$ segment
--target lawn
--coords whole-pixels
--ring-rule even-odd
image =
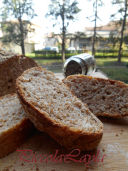
[[[116,66],[117,64],[117,58],[105,57],[107,58],[96,58],[97,67],[98,66],[102,66],[100,67],[105,66]],[[48,63],[48,65],[54,63],[62,63],[61,59],[43,59],[43,56],[42,59],[40,59],[36,60],[35,56],[35,53],[32,53],[30,54],[25,55],[28,56],[32,58],[35,58],[35,60],[39,63],[43,65],[47,65]],[[128,64],[128,57],[124,57],[122,58],[122,62],[121,66],[124,65]]]
[[[102,71],[110,78],[116,80],[118,80],[128,83],[128,57],[124,58],[122,58],[122,63],[120,65],[117,63],[117,59],[115,58],[97,58],[96,61],[98,68]]]
[[[105,67],[107,68],[101,68],[100,70],[104,72],[109,78],[116,80],[118,80],[128,83],[128,68],[124,67],[120,68],[121,67],[111,68],[113,67],[109,68]]]
[[[96,62],[97,66],[103,67],[108,66],[108,67],[111,66],[119,66],[119,64],[117,62],[117,58],[96,58]],[[128,64],[128,57],[123,57],[122,60],[122,64],[121,62],[120,66],[124,66]]]
[[[102,71],[110,78],[116,80],[118,80],[128,83],[128,57],[124,58],[122,58],[122,63],[120,65],[117,63],[117,59],[115,58],[97,58],[96,61],[98,68]]]
[[[57,60],[59,59],[50,59],[52,60],[48,59],[39,59],[37,60],[35,59],[36,62],[42,65],[51,65],[55,63],[60,64],[62,64],[62,60],[61,59]]]
[[[122,63],[119,65],[117,62],[117,58],[112,58],[109,57],[105,58],[96,58],[96,60],[97,68],[106,74],[109,78],[117,80],[123,81],[127,83],[128,83],[128,57],[123,57],[122,59]],[[63,67],[61,59],[40,59],[36,60],[35,58],[36,62],[37,62],[41,65],[49,70],[50,70],[56,73],[61,72],[63,72]],[[31,57],[35,57],[35,56],[31,54]],[[30,56],[29,54],[28,56]]]

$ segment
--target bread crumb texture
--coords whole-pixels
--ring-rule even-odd
[[[56,78],[52,72],[46,70],[39,67],[35,67],[37,68],[30,69],[23,73],[21,77],[17,80],[18,86],[22,92],[22,95],[29,104],[33,105],[36,109],[42,113],[45,111],[47,116],[48,117],[54,122],[60,123],[64,126],[67,126],[71,128],[76,128],[81,131],[86,131],[91,133],[94,132],[101,131],[102,127],[102,123],[89,111],[86,105],[82,103],[79,99],[72,95],[72,94],[67,87],[60,80]]]
[[[33,125],[30,121],[26,115],[24,110],[18,99],[17,94],[10,94],[0,97],[0,158],[1,158],[16,150],[32,133],[34,129]]]
[[[20,124],[25,118],[27,118],[25,114],[24,110],[16,94],[12,94],[14,95],[7,95],[0,98],[0,136],[5,132],[9,130],[10,129],[14,128],[15,126]]]
[[[63,80],[64,83],[69,87],[73,94],[74,94],[83,102],[87,104],[89,108],[95,115],[100,116],[120,117],[128,115],[128,85],[122,82],[114,80],[98,78],[96,78],[88,76],[78,75],[73,75],[75,76],[70,76]]]

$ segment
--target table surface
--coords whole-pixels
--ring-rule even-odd
[[[20,156],[21,154],[20,152],[16,151],[5,157],[1,159],[0,160],[0,171],[56,171],[87,171],[85,170],[92,171],[109,171],[107,170],[116,171],[127,171],[128,169],[128,117],[124,117],[126,118],[118,119],[98,118],[103,122],[104,126],[104,132],[102,140],[98,147],[96,151],[92,152],[80,152],[80,153],[79,157],[75,160],[67,162],[63,160],[59,160],[59,159],[61,155],[62,154],[66,155],[72,152],[66,150],[58,144],[46,134],[45,133],[35,132],[33,136],[28,139],[21,147],[19,147],[20,150],[24,150],[26,149],[31,150],[32,154],[32,156],[29,155],[28,160],[30,161],[25,161],[21,160]],[[91,159],[93,158],[94,154],[98,156],[97,157],[95,161],[89,162],[87,165],[86,160],[82,160],[80,161],[82,162],[79,162],[81,157],[84,159],[86,159],[85,156],[90,155]],[[54,157],[55,155],[55,151],[56,153],[58,149],[57,157],[58,156],[58,162],[54,160],[55,161],[51,161],[48,157],[51,153]],[[46,156],[48,160],[42,161],[40,161],[38,157],[40,154]],[[62,74],[57,73],[56,76],[61,79],[62,79]]]

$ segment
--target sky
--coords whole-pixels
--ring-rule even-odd
[[[78,0],[79,4],[79,9],[80,7],[81,11],[77,16],[77,20],[74,22],[70,22],[68,29],[68,32],[72,33],[73,32],[79,31],[83,31],[85,27],[93,27],[94,23],[89,21],[86,17],[94,15],[93,14],[93,9],[92,5],[91,0]],[[60,31],[58,27],[53,28],[53,21],[50,20],[50,18],[46,18],[45,15],[47,13],[48,9],[48,5],[49,5],[51,1],[49,0],[33,0],[34,9],[38,16],[33,19],[33,22],[37,24],[38,25],[42,26],[43,32],[52,32],[52,31],[57,33]],[[110,20],[110,15],[116,12],[117,11],[117,7],[111,4],[111,0],[104,0],[104,5],[103,7],[99,7],[99,12],[98,14],[100,18],[100,20],[98,20],[97,25],[99,26],[107,24]]]
[[[51,1],[49,0],[33,0],[33,7],[37,16],[32,21],[32,23],[39,25],[42,29],[42,33],[47,33],[52,32],[59,33],[60,31],[59,27],[57,27],[57,26],[53,28],[54,21],[49,18],[46,18],[45,16],[48,11],[48,5],[49,5]],[[92,27],[94,26],[94,22],[91,22],[86,18],[93,15],[93,7],[91,1],[93,0],[77,0],[79,3],[79,7],[81,10],[81,11],[77,16],[77,20],[74,22],[71,21],[68,27],[68,32],[72,33],[78,31],[84,31],[84,28],[87,27]],[[104,6],[102,7],[98,7],[99,9],[98,15],[100,18],[101,19],[97,21],[97,26],[99,26],[107,24],[110,20],[110,15],[116,12],[117,11],[117,7],[111,4],[111,1],[113,0],[103,0],[104,4]],[[0,7],[2,4],[2,0],[0,0]]]

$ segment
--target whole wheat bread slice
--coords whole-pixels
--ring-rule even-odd
[[[20,76],[23,71],[29,68],[37,66],[36,62],[32,59],[28,57],[22,56],[24,55],[20,55],[10,52],[0,51],[0,96],[6,95],[7,94],[16,92],[15,84],[16,80],[17,77]]]
[[[122,82],[114,80],[98,78],[90,77],[92,76],[77,75],[73,75],[64,79],[63,82],[70,88],[71,92],[79,98],[82,102],[86,103],[91,111],[97,116],[101,116],[114,117],[112,118],[127,116],[128,114],[128,85]]]
[[[0,98],[0,158],[3,157],[12,152],[24,142],[27,137],[31,134],[34,128],[33,124],[30,121],[26,116],[26,115],[22,106],[16,94],[10,94]]]
[[[44,131],[50,135],[54,139],[59,143],[67,148],[78,148],[81,150],[91,150],[96,148],[100,141],[103,133],[103,124],[88,110],[87,106],[83,103],[70,92],[67,86],[63,84],[60,80],[55,77],[53,73],[44,69],[40,67],[35,67],[26,71],[17,79],[16,84],[17,88],[17,92],[25,110],[28,115],[29,119],[33,122],[36,128],[41,131]]]

